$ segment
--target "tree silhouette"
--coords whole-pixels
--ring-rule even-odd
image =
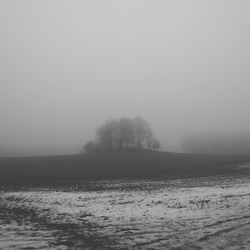
[[[125,148],[127,149],[133,145],[134,145],[135,141],[135,127],[133,121],[129,118],[121,118],[119,122],[120,133],[121,139],[121,147],[122,149]]]
[[[156,139],[155,138],[153,139],[152,148],[154,150],[158,150],[160,147],[160,142]]]
[[[139,117],[137,117],[134,119],[135,131],[135,135],[136,147],[141,148],[143,148],[146,142],[147,138],[152,136],[152,132],[149,126],[148,122],[143,119]]]
[[[85,144],[83,148],[84,152],[88,153],[99,152],[103,152],[118,151],[116,152],[124,151],[142,149],[152,150],[156,150],[160,148],[160,142],[154,138],[153,133],[147,121],[139,117],[133,119],[125,117],[118,120],[114,120],[114,119],[106,121],[103,125],[98,128],[96,133],[97,137],[97,142],[90,141]]]

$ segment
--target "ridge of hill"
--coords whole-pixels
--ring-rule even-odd
[[[223,174],[232,174],[250,172],[250,168],[240,166],[245,166],[250,163],[250,158],[244,157],[234,157],[206,155],[185,154],[179,153],[155,152],[129,152],[125,153],[110,153],[84,154],[64,156],[31,157],[13,158],[0,158],[0,185],[11,184],[21,184],[52,183],[60,181],[100,180],[131,178],[172,178],[195,177]]]

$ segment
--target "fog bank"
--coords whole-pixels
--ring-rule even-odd
[[[156,136],[161,142],[162,150],[182,152],[181,141],[184,135],[195,134],[199,135],[224,133],[229,134],[250,132],[250,117],[248,113],[250,86],[250,35],[249,31],[250,15],[250,2],[246,0],[176,1],[165,0],[153,1],[144,0],[110,1],[79,1],[53,0],[33,1],[1,0],[0,5],[0,117],[1,121],[0,132],[0,148],[4,154],[23,154],[27,155],[44,154],[66,154],[78,153],[84,143],[95,136],[95,131],[102,123],[111,118],[142,116],[149,122]]]

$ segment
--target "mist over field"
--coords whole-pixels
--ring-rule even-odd
[[[164,151],[183,152],[182,141],[183,137],[190,135],[200,136],[212,134],[234,134],[249,133],[250,121],[248,110],[250,102],[249,94],[250,36],[249,30],[250,16],[250,3],[246,0],[236,1],[230,0],[212,1],[163,1],[133,0],[123,1],[71,1],[59,0],[27,1],[2,0],[0,4],[0,29],[1,33],[0,46],[0,155],[22,155],[67,154],[78,153],[85,142],[94,137],[96,129],[108,119],[141,116],[149,122]]]
[[[150,250],[166,249],[173,250],[227,250],[250,249],[250,112],[250,0],[218,0],[123,0],[0,0],[0,249],[16,250],[23,249],[39,249]]]

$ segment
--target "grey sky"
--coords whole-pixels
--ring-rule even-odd
[[[193,0],[159,0],[155,1],[139,0],[114,1],[28,0],[22,1],[0,0],[0,7],[0,131],[0,147],[15,148],[34,154],[43,149],[47,153],[67,153],[78,152],[85,141],[94,137],[96,128],[106,119],[127,116],[133,117],[138,115],[149,121],[156,135],[166,150],[178,150],[180,137],[185,133],[234,132],[250,132],[250,122],[249,109],[250,99],[250,2],[246,0],[211,0],[207,1]]]

